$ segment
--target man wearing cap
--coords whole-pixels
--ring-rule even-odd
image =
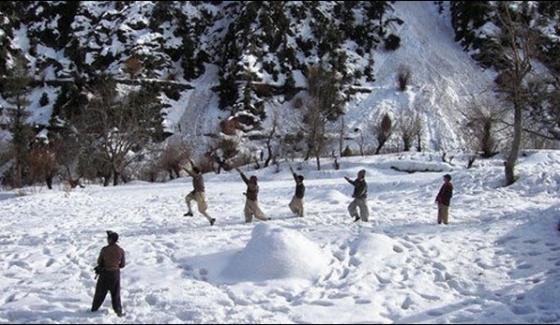
[[[244,210],[245,218],[246,223],[252,223],[253,216],[258,219],[264,221],[272,220],[270,218],[266,217],[264,213],[260,208],[258,204],[258,194],[259,190],[258,181],[256,176],[252,176],[248,179],[246,176],[239,168],[236,168],[242,179],[246,183],[247,187],[246,193],[244,193],[246,197],[246,201]]]
[[[304,210],[303,201],[305,190],[305,186],[303,183],[304,179],[304,175],[297,175],[290,166],[290,170],[296,183],[296,188],[295,193],[289,205],[291,212],[300,217],[304,217]]]
[[[453,186],[451,183],[451,175],[447,174],[443,177],[444,182],[437,196],[435,201],[438,205],[438,224],[441,224],[442,222],[447,225],[448,223],[448,218],[450,202],[453,195]]]
[[[369,213],[367,203],[367,184],[365,180],[366,170],[360,170],[357,175],[357,179],[353,181],[350,178],[346,177],[345,178],[348,182],[354,186],[354,191],[352,196],[354,199],[348,207],[348,210],[351,216],[354,217],[354,223],[360,220],[367,222],[369,218]],[[359,207],[360,213],[357,212]]]
[[[98,276],[99,275],[91,311],[94,312],[98,310],[103,303],[108,291],[111,293],[112,306],[116,314],[120,317],[122,316],[122,309],[120,293],[120,269],[125,267],[125,252],[117,243],[119,237],[117,233],[111,231],[107,231],[107,237],[108,245],[103,248],[102,249],[97,262],[98,264],[96,270],[99,270]]]

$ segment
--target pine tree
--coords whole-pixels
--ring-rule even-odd
[[[26,120],[29,115],[27,111],[29,104],[27,97],[30,91],[29,87],[31,80],[25,59],[21,56],[17,56],[14,65],[10,71],[8,78],[9,82],[6,83],[4,95],[9,106],[7,110],[9,118],[9,130],[12,136],[11,143],[11,150],[14,161],[13,168],[13,187],[20,188],[23,184],[24,169],[27,163],[29,150],[29,145],[32,134],[31,127],[27,124]]]

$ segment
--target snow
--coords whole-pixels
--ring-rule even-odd
[[[317,245],[296,231],[285,229],[264,224],[259,224],[254,227],[250,240],[244,250],[234,256],[230,262],[221,273],[224,277],[237,280],[260,281],[274,279],[293,278],[314,279],[319,277],[327,268],[329,260]]]
[[[560,244],[556,225],[559,220],[560,151],[527,151],[520,160],[517,170],[521,179],[510,187],[501,187],[503,180],[502,157],[477,161],[472,169],[465,169],[467,156],[456,155],[452,172],[455,192],[451,207],[449,226],[437,226],[434,201],[444,172],[401,173],[386,167],[392,162],[438,164],[441,153],[412,153],[340,159],[341,170],[333,170],[331,161],[324,160],[322,171],[313,170],[313,165],[297,161],[292,164],[306,176],[306,217],[294,218],[287,208],[295,187],[285,163],[278,174],[274,168],[246,172],[260,177],[260,204],[273,221],[244,224],[243,210],[245,186],[234,172],[205,176],[210,212],[218,221],[212,228],[198,213],[192,218],[182,217],[185,210],[184,196],[191,190],[190,179],[184,178],[169,183],[151,184],[141,183],[105,188],[94,185],[72,191],[27,188],[25,197],[11,192],[0,192],[0,288],[0,322],[167,323],[310,323],[328,322],[376,323],[558,323],[560,319]],[[108,229],[120,232],[122,247],[127,251],[128,265],[122,272],[123,300],[126,315],[121,321],[111,312],[109,298],[98,314],[88,313],[96,283],[92,269]],[[346,210],[353,188],[341,178],[355,175],[360,168],[366,169],[372,223],[353,223]]]

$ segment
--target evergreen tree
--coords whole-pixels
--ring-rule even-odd
[[[30,87],[31,78],[29,74],[26,61],[22,56],[17,56],[13,67],[9,70],[8,81],[5,86],[4,94],[6,101],[9,105],[7,109],[9,120],[9,125],[8,129],[12,136],[10,148],[13,156],[13,186],[17,188],[21,187],[23,183],[24,170],[28,161],[29,147],[32,135],[32,128],[27,124],[26,120],[29,115],[27,109],[29,105],[29,101],[27,97],[30,91]]]

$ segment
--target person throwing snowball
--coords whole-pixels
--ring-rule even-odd
[[[352,196],[354,199],[347,208],[351,216],[354,217],[354,222],[361,220],[364,222],[367,222],[369,218],[369,212],[367,204],[367,184],[365,180],[366,170],[360,170],[357,175],[357,179],[353,180],[345,176],[345,178],[348,182],[354,186],[354,191]],[[358,215],[358,208],[360,212]]]

